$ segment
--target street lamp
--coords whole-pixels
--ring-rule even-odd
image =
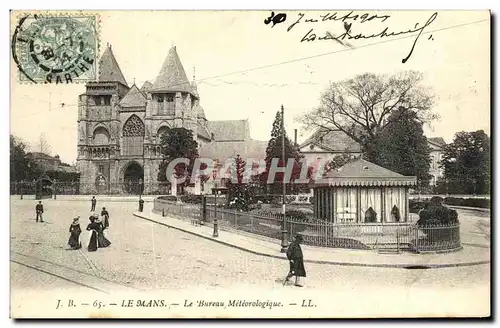
[[[286,189],[285,178],[286,174],[283,174],[282,185],[282,210],[281,239],[281,252],[286,253],[288,246],[286,226],[286,209],[285,205],[286,197]],[[284,107],[282,104],[281,109],[281,125],[282,147],[282,161],[286,168],[285,149],[285,140],[284,117]]]

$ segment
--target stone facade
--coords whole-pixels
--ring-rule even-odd
[[[241,137],[241,129],[235,129],[243,121],[222,121],[208,122],[201,104],[195,81],[189,83],[175,47],[171,48],[163,65],[154,83],[146,82],[140,89],[134,84],[129,88],[109,44],[103,54],[99,63],[99,81],[86,84],[86,93],[79,96],[78,115],[78,147],[77,168],[81,174],[80,187],[82,193],[135,193],[142,188],[144,193],[157,192],[159,187],[157,181],[158,171],[162,158],[160,146],[160,137],[166,127],[184,127],[193,131],[193,135],[199,146],[200,156],[204,157],[204,152],[212,156],[220,141],[227,147],[231,142],[234,149],[242,149],[242,145],[251,141],[249,135],[248,121],[243,122],[245,137]],[[233,134],[227,133],[223,136],[217,131],[211,132],[209,122],[220,131],[238,131]]]

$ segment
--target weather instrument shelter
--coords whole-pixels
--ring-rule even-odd
[[[388,223],[407,222],[409,215],[408,203],[409,195],[409,189],[417,183],[416,176],[404,176],[362,159],[358,158],[337,169],[331,171],[324,175],[321,181],[316,181],[313,187],[314,193],[314,210],[316,218],[333,223]]]

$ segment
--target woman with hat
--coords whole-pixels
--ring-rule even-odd
[[[89,252],[93,252],[97,250],[98,246],[98,231],[100,224],[96,222],[97,215],[93,213],[89,218],[90,222],[87,227],[86,230],[90,232],[90,234],[89,243],[87,248]]]
[[[111,243],[104,235],[104,227],[103,223],[98,216],[97,218],[96,216],[95,222],[97,225],[97,244],[99,248],[103,248],[107,247],[112,244]]]
[[[70,235],[68,242],[68,249],[74,250],[79,249],[83,246],[81,246],[80,238],[81,230],[82,232],[79,222],[79,217],[78,215],[75,219],[74,217],[72,224],[71,224],[69,229]]]
[[[302,285],[300,282],[301,277],[306,277],[306,273],[303,260],[303,255],[300,244],[304,240],[301,234],[297,234],[292,242],[289,246],[286,254],[290,264],[289,272],[285,279],[284,284],[285,285],[293,275],[296,277],[295,282],[295,286],[302,287]]]

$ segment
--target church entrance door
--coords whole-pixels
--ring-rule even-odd
[[[124,189],[126,193],[131,194],[140,194],[143,192],[144,184],[144,172],[142,166],[135,162],[131,162],[127,167],[124,172]]]

